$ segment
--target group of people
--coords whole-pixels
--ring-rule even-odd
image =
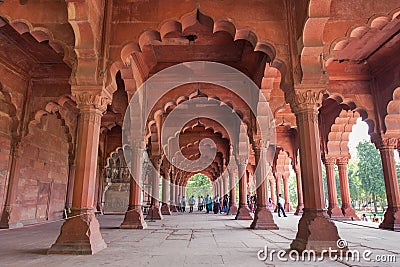
[[[223,212],[227,213],[229,209],[229,197],[226,193],[223,197],[217,195],[213,198],[212,196],[208,195],[205,197],[199,196],[197,200],[197,211],[201,211],[205,210],[207,214],[210,212],[219,213],[223,213]],[[179,196],[178,194],[178,199],[177,208],[179,212],[186,212],[186,200],[185,196]],[[189,213],[192,213],[196,204],[196,200],[193,195],[188,199],[189,209]]]
[[[373,214],[373,217],[371,219],[372,222],[376,222],[378,223],[379,221],[379,217],[378,219],[377,214]],[[361,220],[364,221],[369,221],[366,215],[364,214],[362,214]]]

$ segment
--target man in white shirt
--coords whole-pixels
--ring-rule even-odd
[[[280,212],[282,211],[284,217],[287,217],[284,210],[285,201],[281,194],[279,194],[278,201],[278,216],[281,217]]]

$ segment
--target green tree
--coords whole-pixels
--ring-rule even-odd
[[[198,173],[190,178],[187,184],[186,190],[187,198],[191,197],[192,195],[196,197],[201,196],[205,197],[207,194],[211,196],[212,190],[211,183],[210,179],[206,176],[202,174]]]
[[[371,142],[367,141],[362,141],[357,146],[357,154],[359,159],[358,166],[358,175],[361,181],[361,188],[365,191],[367,195],[371,196],[374,206],[375,212],[377,212],[377,205],[378,199],[381,200],[385,198],[385,189],[383,175],[381,160],[380,155],[378,151]]]

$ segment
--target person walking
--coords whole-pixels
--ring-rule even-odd
[[[192,213],[194,208],[195,203],[195,199],[193,195],[192,195],[189,200],[189,206],[190,208],[189,213]]]
[[[278,216],[281,217],[280,212],[282,211],[283,216],[286,217],[288,216],[285,213],[284,209],[285,201],[281,194],[279,194],[278,201]]]
[[[186,204],[186,199],[184,195],[181,200],[181,212],[185,212]]]
[[[273,212],[274,209],[273,208],[275,204],[270,197],[268,201],[268,206],[270,211]]]
[[[199,202],[200,210],[201,211],[203,211],[203,209],[205,201],[203,196],[201,196],[200,199],[200,204]]]

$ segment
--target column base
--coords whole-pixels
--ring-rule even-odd
[[[358,216],[357,216],[355,211],[352,207],[348,207],[346,208],[342,207],[341,209],[344,217],[346,218],[344,219],[351,220],[360,220]]]
[[[234,205],[230,206],[228,211],[227,214],[228,215],[236,215],[238,213],[238,209],[235,203]]]
[[[338,220],[344,220],[346,219],[343,214],[342,210],[336,205],[334,206],[332,206],[328,207],[327,213],[331,219]]]
[[[294,215],[298,215],[299,216],[303,214],[303,210],[304,206],[303,204],[299,204],[297,207],[295,213],[294,211]]]
[[[290,203],[285,203],[284,208],[285,212],[292,212],[293,210],[293,208]]]
[[[11,210],[7,208],[4,208],[1,219],[0,224],[0,229],[11,229],[16,228],[23,227],[23,223],[19,221],[19,214],[17,214],[15,213],[19,210],[17,208],[15,211],[11,212]]]
[[[382,223],[378,226],[380,227],[378,228],[385,229],[396,231],[400,231],[400,208],[390,208],[388,207],[384,215],[384,219]]]
[[[163,215],[162,217],[161,211],[159,207],[151,207],[150,209],[149,207],[148,213],[145,219],[148,220],[163,220]]]
[[[94,254],[108,246],[105,243],[100,232],[100,227],[93,210],[87,211],[74,211],[72,216],[77,216],[66,220],[62,226],[60,234],[56,241],[47,252],[49,254],[64,254],[87,255]]]
[[[170,205],[170,211],[173,212],[177,212],[177,208],[176,205]]]
[[[137,206],[135,207],[129,207],[128,210],[125,214],[124,220],[123,221],[120,226],[121,229],[143,229],[147,228],[147,224],[144,220],[144,216],[141,209],[141,206]]]
[[[315,210],[303,209],[303,214],[299,222],[297,235],[295,239],[291,244],[290,248],[299,252],[306,250],[313,250],[317,253],[321,253],[323,249],[324,250],[333,249],[338,249],[337,242],[340,238],[338,233],[337,228],[333,222],[329,218],[325,210]],[[344,247],[343,250],[347,250]]]
[[[236,215],[235,220],[253,220],[252,215],[251,217],[250,212],[246,205],[240,205]]]
[[[273,230],[278,230],[279,228],[275,223],[272,214],[267,207],[263,206],[265,207],[257,207],[256,211],[255,212],[254,219],[251,225],[250,226],[251,229]]]
[[[165,203],[163,203],[161,207],[161,214],[164,215],[171,215],[171,213],[169,205]]]

